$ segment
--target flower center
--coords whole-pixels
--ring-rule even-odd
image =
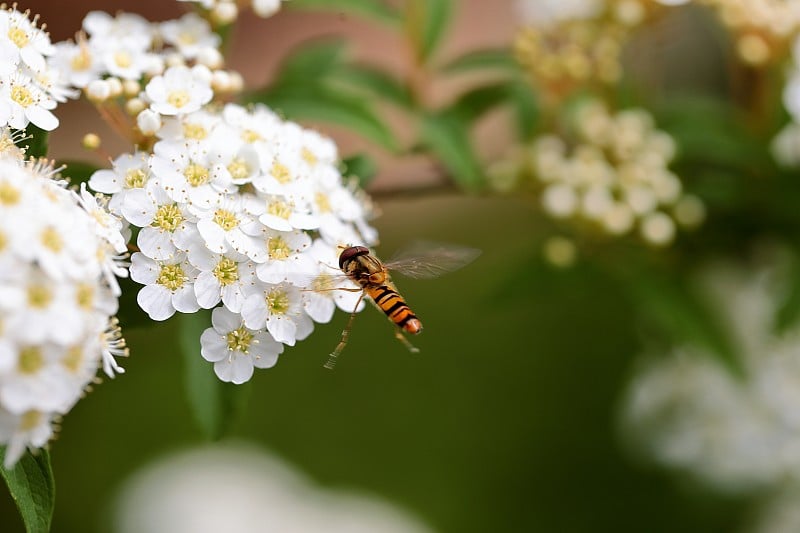
[[[320,273],[314,280],[312,284],[312,290],[317,291],[330,291],[335,288],[334,279],[330,274],[324,273]]]
[[[329,198],[327,195],[321,192],[317,192],[315,195],[315,202],[320,212],[325,213],[331,212],[332,209]]]
[[[253,334],[248,331],[244,326],[240,326],[239,328],[230,332],[226,336],[228,350],[241,352],[247,354],[250,346],[253,340]]]
[[[10,93],[11,99],[22,107],[26,108],[33,104],[35,100],[31,92],[25,86],[21,85],[15,84],[11,89]]]
[[[227,168],[234,179],[242,179],[247,178],[250,173],[250,168],[246,161],[242,158],[237,157],[233,159]]]
[[[225,286],[232,284],[239,280],[238,270],[236,262],[229,258],[223,257],[214,268],[213,271],[214,276],[218,279],[220,285]]]
[[[65,354],[61,361],[65,368],[72,373],[77,373],[81,368],[83,360],[83,351],[82,346],[78,344],[70,347],[67,349]]]
[[[29,375],[34,374],[40,370],[44,365],[44,357],[39,346],[26,346],[19,350],[18,366],[18,370],[20,373]]]
[[[144,170],[140,169],[131,169],[126,173],[125,178],[125,187],[130,189],[131,188],[142,188],[145,184],[147,180],[147,175]]]
[[[292,180],[292,176],[287,166],[275,161],[271,169],[271,174],[279,183],[284,184],[288,183]]]
[[[76,301],[79,307],[85,310],[91,310],[93,306],[95,291],[94,286],[87,283],[81,283],[76,290]]]
[[[11,26],[8,31],[7,35],[10,40],[19,48],[23,48],[28,44],[30,40],[26,32],[22,29],[17,26]]]
[[[201,125],[187,123],[183,125],[183,134],[185,138],[195,140],[201,140],[205,139],[208,135],[207,129]]]
[[[267,207],[267,212],[271,215],[279,217],[285,219],[289,219],[292,213],[292,209],[290,205],[286,202],[279,200],[274,200],[269,203]]]
[[[312,166],[317,164],[318,160],[317,156],[309,149],[307,147],[303,147],[301,151],[301,156],[303,160],[307,163]]]
[[[162,206],[157,210],[153,220],[152,225],[166,231],[173,232],[183,223],[184,218],[177,204],[169,204]]]
[[[177,41],[184,45],[188,45],[196,43],[197,39],[196,35],[187,31],[179,33]]]
[[[245,129],[241,134],[241,138],[247,143],[251,144],[255,142],[263,139],[258,133],[253,130]]]
[[[31,308],[42,309],[48,307],[53,298],[51,291],[46,287],[39,285],[30,285],[27,291],[28,303]]]
[[[0,182],[0,204],[7,206],[16,204],[19,202],[21,195],[20,190],[8,182],[4,181],[5,182]]]
[[[28,431],[32,430],[37,427],[41,423],[42,417],[42,412],[35,410],[26,411],[21,417],[19,428],[22,431]]]
[[[191,186],[196,187],[203,185],[209,182],[209,172],[207,168],[195,163],[190,163],[184,171],[184,175]]]
[[[174,291],[181,288],[188,279],[185,275],[182,268],[178,263],[173,265],[164,265],[162,266],[158,277],[156,281],[159,284],[165,287],[171,291]]]
[[[237,227],[239,223],[235,213],[224,209],[217,209],[214,214],[213,221],[218,225],[225,231],[229,231]]]
[[[52,252],[57,253],[62,250],[64,243],[59,233],[52,227],[46,227],[42,232],[40,236],[41,242],[44,247]]]
[[[129,68],[132,64],[132,58],[129,52],[125,51],[118,51],[114,53],[113,58],[115,64],[121,68]]]
[[[190,96],[188,92],[184,90],[173,90],[168,94],[167,98],[167,102],[175,108],[179,109],[185,106],[190,100]]]
[[[267,294],[266,299],[267,306],[271,314],[286,314],[289,309],[290,300],[289,299],[289,295],[281,289],[276,288],[273,289]]]
[[[267,246],[270,259],[275,260],[285,260],[292,254],[292,250],[283,238],[279,236],[269,238],[268,241]]]
[[[70,62],[70,66],[73,70],[78,71],[83,71],[88,69],[91,65],[91,56],[88,50],[85,46],[81,46],[80,50],[77,54],[73,56]]]

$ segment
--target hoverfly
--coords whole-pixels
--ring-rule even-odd
[[[407,304],[390,278],[390,271],[397,272],[409,277],[418,279],[433,278],[462,267],[476,258],[480,253],[478,249],[441,245],[421,244],[404,252],[385,263],[381,262],[367,247],[361,246],[344,247],[339,256],[339,267],[346,278],[357,284],[361,288],[337,288],[332,290],[358,291],[361,293],[342,333],[341,339],[324,366],[329,369],[333,369],[337,358],[345,348],[357,311],[362,300],[366,298],[387,315],[396,326],[395,336],[413,353],[420,351],[410,343],[402,333],[417,334],[422,331],[422,323]]]

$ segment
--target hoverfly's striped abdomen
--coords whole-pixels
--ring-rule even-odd
[[[422,329],[421,322],[411,310],[404,300],[392,286],[385,284],[378,285],[366,286],[365,289],[369,296],[382,311],[399,327],[412,334],[418,334]]]

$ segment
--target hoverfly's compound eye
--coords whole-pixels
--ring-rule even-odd
[[[352,246],[344,249],[340,255],[339,259],[339,263],[340,269],[344,269],[344,264],[350,260],[356,257],[369,254],[368,248],[361,246]]]

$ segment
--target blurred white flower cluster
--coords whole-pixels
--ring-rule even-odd
[[[682,470],[721,491],[731,492],[780,488],[787,482],[800,483],[800,329],[795,327],[781,335],[774,333],[775,296],[782,292],[774,279],[765,273],[755,276],[726,268],[714,268],[709,273],[706,284],[734,342],[742,355],[743,375],[737,376],[712,356],[693,346],[684,346],[673,353],[642,366],[634,377],[627,395],[624,412],[626,426],[648,454],[668,466]]]
[[[15,129],[24,129],[31,123],[40,128],[49,131],[55,129],[60,122],[51,111],[56,108],[58,103],[75,96],[73,90],[68,87],[54,57],[55,51],[48,34],[38,24],[38,16],[30,21],[28,11],[21,13],[15,9],[16,4],[10,8],[3,4],[0,8],[0,127],[8,126]]]
[[[337,282],[339,245],[376,242],[376,233],[366,222],[370,212],[358,189],[345,185],[337,167],[338,153],[333,142],[315,132],[283,120],[262,105],[249,109],[230,103],[222,108],[209,108],[164,120],[151,154],[137,153],[122,155],[113,162],[113,169],[97,171],[88,182],[93,189],[112,195],[109,208],[138,229],[137,244],[140,251],[132,255],[131,278],[146,286],[138,293],[138,302],[153,320],[165,320],[177,311],[187,313],[213,308],[213,326],[202,335],[202,355],[214,364],[216,374],[224,381],[239,383],[249,380],[255,367],[272,367],[284,345],[292,345],[311,334],[314,322],[329,322],[337,306],[352,313],[359,293],[332,289]]]
[[[786,75],[787,81],[783,88],[782,100],[785,108],[788,112],[791,120],[778,134],[772,141],[772,154],[780,164],[787,166],[800,166],[800,36],[794,43]]]
[[[544,211],[556,219],[583,221],[609,235],[620,236],[636,230],[648,244],[663,246],[673,242],[677,224],[691,228],[701,223],[704,216],[704,207],[700,200],[683,192],[680,179],[667,168],[675,153],[674,140],[667,134],[654,128],[652,117],[646,112],[637,108],[611,114],[602,103],[592,101],[582,105],[576,113],[574,122],[575,138],[572,147],[561,137],[549,134],[541,136],[535,141],[530,153],[532,170],[542,187],[541,201]]]
[[[127,249],[120,231],[123,225],[83,188],[79,194],[66,188],[66,182],[56,178],[56,172],[43,161],[26,160],[5,130],[0,139],[0,322],[0,444],[6,444],[5,466],[12,466],[28,446],[41,447],[52,437],[54,421],[71,409],[94,378],[100,364],[109,376],[122,371],[113,358],[128,354],[114,315],[117,311],[119,290],[115,276],[126,276],[126,271],[118,256]]]
[[[223,57],[219,50],[221,40],[206,20],[191,12],[178,19],[153,24],[137,14],[121,13],[114,17],[104,12],[92,11],[83,20],[83,31],[75,42],[56,43],[53,60],[68,83],[82,89],[89,100],[96,104],[105,118],[129,139],[133,130],[127,116],[136,117],[136,125],[144,136],[152,135],[161,125],[162,117],[193,112],[211,100],[215,94],[226,94],[242,90],[243,80],[239,73],[223,69]]]
[[[212,20],[218,24],[228,24],[234,21],[238,17],[239,11],[239,5],[245,3],[234,0],[178,0],[184,2],[191,2],[199,5],[204,9],[208,11]],[[265,18],[272,16],[280,10],[281,6],[281,2],[287,0],[250,0],[250,6],[254,13],[259,16]]]

